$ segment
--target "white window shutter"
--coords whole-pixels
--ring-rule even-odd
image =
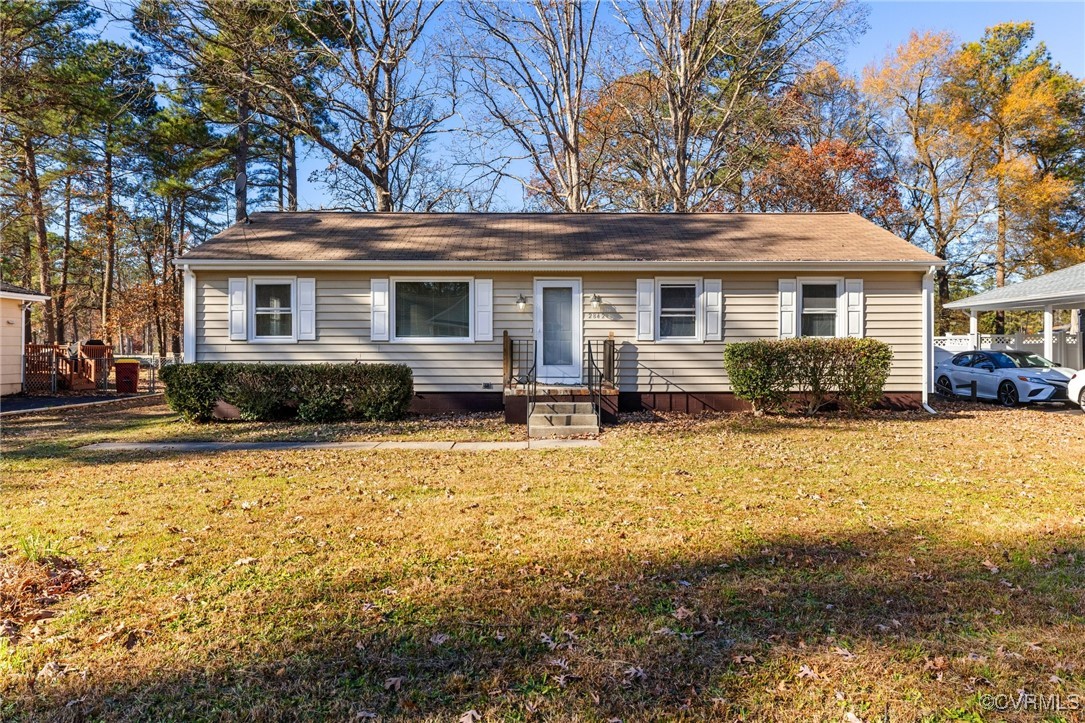
[[[302,341],[311,341],[316,339],[316,283],[314,278],[297,278],[297,340]]]
[[[654,337],[654,301],[655,281],[651,279],[638,279],[636,283],[636,332],[638,341],[652,341]]]
[[[864,296],[862,279],[845,279],[846,333],[848,337],[862,338],[864,334]]]
[[[248,287],[246,278],[230,278],[228,283],[229,333],[230,341],[247,341],[247,305]]]
[[[371,279],[371,341],[389,341],[389,290],[390,284],[388,279]]]
[[[706,279],[703,281],[704,299],[705,325],[704,337],[706,341],[722,341],[722,281],[718,279]]]
[[[475,341],[493,341],[493,279],[476,279],[474,283],[475,287]]]
[[[797,279],[780,279],[778,283],[779,311],[779,338],[794,338],[796,334],[796,323]]]

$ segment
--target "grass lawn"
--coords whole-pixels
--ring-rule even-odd
[[[186,425],[154,405],[4,420],[0,491],[0,631],[0,719],[215,720],[321,719],[442,720],[847,720],[1081,720],[1082,711],[990,711],[990,696],[1025,691],[1085,702],[1085,417],[957,404],[940,415],[900,414],[867,418],[772,419],[744,415],[631,422],[605,430],[602,449],[491,452],[357,451],[238,452],[203,455],[81,452],[87,442],[190,439],[498,439],[519,437],[493,417],[379,426]],[[51,597],[27,598],[41,580],[60,553],[79,569],[56,572]]]

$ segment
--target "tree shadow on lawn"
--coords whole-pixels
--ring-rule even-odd
[[[982,545],[941,537],[949,531],[905,529],[812,539],[748,540],[734,554],[622,551],[493,564],[483,570],[453,560],[424,562],[398,571],[357,569],[307,587],[250,582],[277,601],[261,614],[236,619],[236,633],[197,661],[94,671],[84,680],[72,675],[23,693],[8,714],[37,719],[353,719],[378,713],[382,718],[456,720],[471,708],[491,718],[598,719],[774,719],[799,710],[808,719],[891,715],[891,720],[911,720],[946,709],[979,711],[982,692],[1081,692],[1085,573],[1082,540],[1055,534],[987,540]],[[191,601],[194,626],[211,600]],[[257,574],[254,567],[227,572],[240,577]],[[145,644],[175,647],[152,636]]]

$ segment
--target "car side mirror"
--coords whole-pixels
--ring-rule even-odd
[[[994,370],[994,366],[990,364],[983,364],[978,367],[992,373]]]

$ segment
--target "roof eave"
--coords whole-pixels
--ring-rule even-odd
[[[50,296],[46,295],[31,293],[26,294],[22,293],[4,291],[0,291],[0,298],[4,298],[23,301],[36,302],[43,302],[51,298]]]
[[[760,260],[738,261],[706,261],[688,260],[666,261],[472,261],[440,260],[406,260],[386,261],[364,260],[231,260],[182,257],[174,262],[179,266],[203,270],[363,270],[420,271],[655,271],[700,269],[753,271],[762,270],[796,270],[840,268],[857,271],[898,270],[928,271],[932,266],[945,266],[945,261],[938,259],[865,261],[843,260],[801,261],[772,261]]]
[[[1056,308],[1078,308],[1085,304],[1085,294],[1076,291],[1038,296],[1017,297],[1009,299],[998,299],[990,301],[984,301],[980,295],[945,304],[944,308],[956,310],[993,311],[1006,310],[1042,310],[1049,306]]]

